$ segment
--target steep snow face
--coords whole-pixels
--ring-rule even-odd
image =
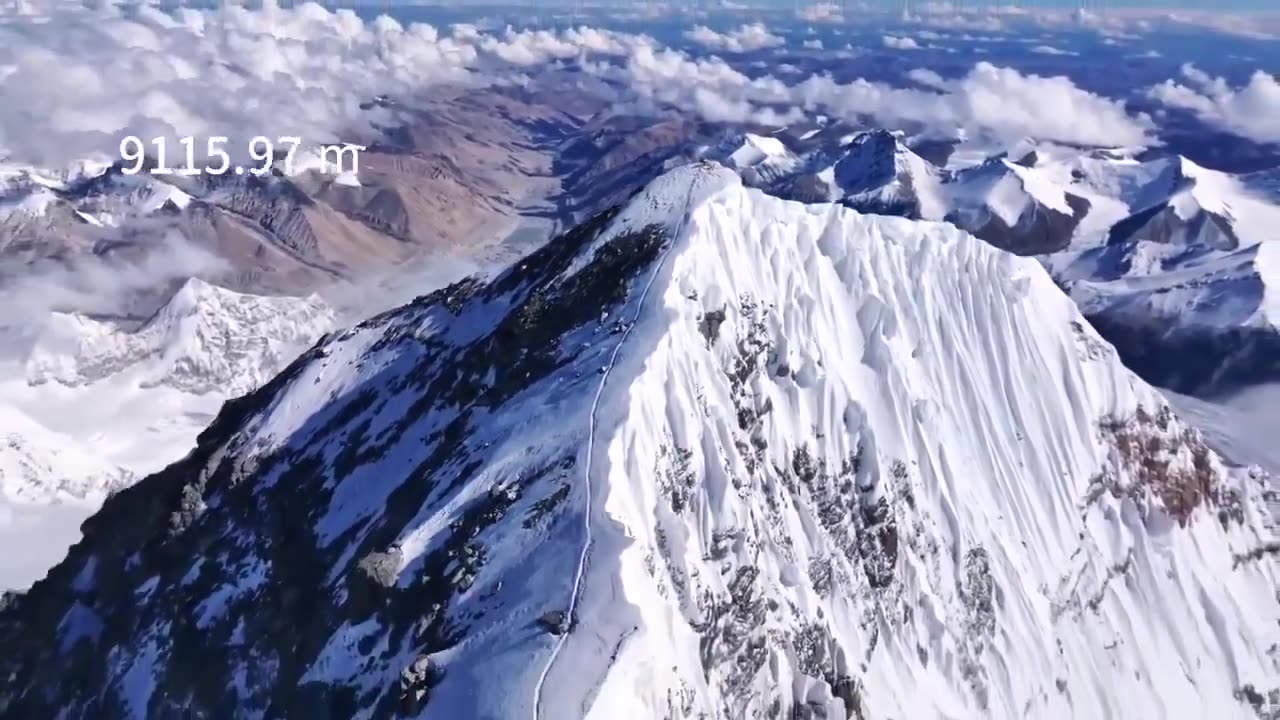
[[[1163,399],[1128,375],[1036,265],[988,249],[946,228],[778,203],[760,194],[731,187],[695,209],[669,261],[670,284],[635,330],[655,344],[644,359],[622,360],[636,378],[601,403],[626,407],[596,431],[611,440],[595,473],[608,493],[596,515],[598,556],[590,565],[609,568],[586,581],[579,624],[596,632],[571,634],[550,680],[568,684],[609,647],[596,638],[610,625],[626,639],[593,707],[602,718],[639,700],[661,715],[669,688],[688,701],[685,715],[765,716],[777,690],[842,718],[856,696],[872,717],[994,716],[1085,717],[1222,713],[1248,716],[1232,694],[1275,677],[1275,569],[1233,568],[1234,556],[1261,539],[1200,509],[1179,521],[1169,517],[1177,475],[1226,478],[1197,436],[1169,416]],[[579,697],[559,684],[544,694],[544,717],[568,717]],[[632,629],[616,617],[617,598],[629,598],[641,617]],[[1143,468],[1150,462],[1171,470],[1163,479]],[[1128,445],[1148,437],[1154,456]],[[1111,482],[1131,489],[1113,496]]]
[[[1261,530],[1256,482],[1226,467],[1150,388],[1130,376],[1036,263],[1002,253],[947,225],[861,215],[832,205],[799,205],[744,188],[735,173],[703,165],[672,170],[627,204],[561,237],[490,282],[464,281],[321,343],[260,391],[228,405],[186,460],[109,499],[66,561],[0,617],[2,715],[115,717],[191,713],[264,717],[329,709],[345,717],[625,718],[1250,716],[1245,698],[1274,689],[1278,572]]]
[[[69,385],[84,385],[124,373],[134,376],[142,387],[163,385],[194,394],[218,393],[232,397],[250,391],[269,379],[300,347],[310,343],[332,327],[335,312],[317,297],[301,298],[256,296],[232,292],[192,278],[152,317],[135,330],[125,330],[117,324],[71,314],[54,314],[47,329],[34,345],[26,364],[28,383],[58,382]]]

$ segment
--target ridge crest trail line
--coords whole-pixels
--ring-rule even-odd
[[[619,353],[639,319],[649,292],[654,282],[665,266],[665,261],[683,233],[689,212],[696,181],[696,177],[690,184],[684,203],[684,207],[667,247],[663,250],[639,298],[631,324],[625,328],[608,361],[593,400],[589,417],[587,454],[584,473],[587,498],[583,521],[585,539],[580,553],[571,596],[565,618],[568,627],[559,635],[551,654],[541,672],[534,689],[532,719],[538,720],[542,717],[540,709],[543,689],[548,676],[567,640],[574,622],[574,616],[592,540],[591,516],[594,499],[592,489],[591,472],[594,455],[594,442],[599,403],[610,375],[616,363]]]

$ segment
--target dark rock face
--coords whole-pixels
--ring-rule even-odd
[[[809,203],[837,200],[847,207],[863,213],[912,218],[920,218],[919,202],[911,173],[900,161],[902,153],[911,152],[903,147],[897,135],[885,130],[875,130],[860,133],[844,146],[815,152],[800,171],[769,185],[766,190],[777,197]],[[818,173],[829,169],[833,173],[834,187]]]
[[[826,181],[817,175],[810,173],[802,173],[788,179],[770,190],[774,194],[783,198],[807,203],[826,202],[830,200],[831,191]]]
[[[1068,193],[1064,196],[1073,213],[1069,215],[1047,207],[1036,205],[1011,226],[996,214],[989,212],[978,213],[979,220],[975,220],[972,213],[951,213],[946,220],[1001,249],[1021,255],[1042,255],[1065,250],[1070,244],[1074,231],[1091,207],[1087,199]]]
[[[563,635],[568,629],[568,619],[563,611],[556,610],[545,613],[538,620],[538,624],[547,632],[554,635]]]
[[[899,146],[897,137],[885,130],[877,130],[859,135],[846,148],[846,153],[834,167],[836,183],[849,194],[854,195],[873,191],[893,182],[897,176],[897,155]]]
[[[576,359],[594,362],[608,344],[587,342],[601,332],[600,313],[626,298],[667,239],[657,226],[615,237],[584,255],[614,215],[609,211],[545,246],[490,283],[463,281],[323,340],[258,392],[227,403],[188,457],[112,497],[83,527],[84,538],[42,582],[0,604],[0,718],[176,718],[285,717],[346,719],[362,710],[377,718],[430,714],[430,700],[451,667],[438,657],[495,618],[554,611],[529,599],[530,570],[485,571],[501,547],[534,547],[578,532],[574,494],[578,447],[570,444],[510,473],[490,473],[507,430],[482,429],[482,418],[497,412],[525,413],[556,370]],[[321,382],[326,372],[348,379],[314,402],[313,412],[278,437],[264,427]],[[427,544],[407,553],[399,543],[424,517],[444,517]],[[596,380],[559,375],[557,389]],[[538,568],[556,578],[571,575],[567,566]]]
[[[945,167],[954,153],[958,143],[954,140],[934,140],[924,139],[912,143],[911,150],[928,162],[937,167]]]
[[[1240,241],[1229,219],[1208,211],[1197,212],[1191,218],[1183,219],[1167,202],[1158,204],[1134,214],[1117,223],[1110,229],[1107,245],[1128,249],[1142,241],[1163,244],[1185,244],[1191,249],[1230,251],[1240,248]]]

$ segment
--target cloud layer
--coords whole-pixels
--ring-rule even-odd
[[[0,19],[0,160],[7,153],[25,162],[59,168],[90,155],[114,157],[121,137],[231,136],[230,148],[246,149],[250,137],[293,135],[315,143],[335,141],[342,130],[364,127],[377,118],[360,106],[378,95],[413,96],[440,84],[488,83],[531,67],[598,55],[627,55],[633,45],[651,42],[646,38],[586,28],[556,33],[538,31],[483,34],[468,25],[443,33],[428,25],[403,26],[387,17],[366,23],[349,11],[330,12],[310,3],[291,10],[271,6],[257,12],[230,5],[211,11],[179,10],[170,15],[143,5],[131,9],[62,7],[45,17]]]
[[[673,50],[644,47],[631,54],[622,66],[596,66],[591,69],[628,88],[642,107],[671,106],[693,111],[710,120],[770,124],[794,122],[810,112],[851,119],[866,117],[890,127],[912,125],[941,134],[988,135],[1011,141],[1027,137],[1089,145],[1139,145],[1150,141],[1151,119],[1128,114],[1123,103],[1083,91],[1066,78],[1022,74],[1015,70],[979,62],[965,77],[947,81],[931,71],[916,71],[909,76],[927,89],[899,88],[883,83],[860,80],[842,84],[826,75],[816,75],[791,86],[772,76],[749,77],[719,58],[693,58]]]
[[[785,44],[785,39],[770,32],[762,23],[743,24],[740,28],[722,34],[705,26],[698,25],[683,35],[686,39],[710,50],[739,53],[781,46]]]
[[[361,106],[379,94],[408,99],[441,85],[520,82],[550,66],[572,64],[611,82],[620,111],[653,112],[675,109],[716,121],[785,124],[813,112],[898,126],[910,125],[945,136],[959,132],[1012,138],[1031,137],[1086,144],[1136,144],[1149,138],[1150,120],[1129,115],[1122,104],[1081,90],[1065,78],[1038,77],[981,62],[962,78],[912,77],[924,87],[901,88],[864,79],[842,84],[821,73],[801,81],[746,75],[732,63],[736,53],[781,47],[786,41],[758,23],[723,33],[698,25],[686,34],[698,46],[727,54],[725,59],[667,49],[649,37],[586,27],[557,31],[484,31],[466,24],[442,31],[427,25],[404,26],[386,17],[367,23],[349,11],[332,12],[310,3],[290,10],[271,6],[257,12],[232,6],[202,11],[183,9],[169,15],[142,5],[128,10],[64,7],[48,17],[0,20],[0,159],[61,168],[92,155],[114,160],[122,136],[229,136],[231,148],[246,148],[248,137],[294,135],[313,143],[330,142],[382,119]],[[1242,94],[1242,102],[1268,89],[1263,87]]]
[[[1168,106],[1191,111],[1206,123],[1256,142],[1269,143],[1280,143],[1280,82],[1276,77],[1262,71],[1255,72],[1247,84],[1239,88],[1232,88],[1224,78],[1211,76],[1188,63],[1182,67],[1183,84],[1171,79],[1148,90],[1149,97]]]

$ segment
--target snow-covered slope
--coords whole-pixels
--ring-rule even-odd
[[[0,540],[15,543],[38,538],[42,552],[11,555],[12,563],[0,562],[0,588],[23,587],[42,576],[80,536],[78,524],[98,508],[107,494],[184,456],[223,400],[254,390],[276,373],[334,324],[334,312],[318,298],[263,297],[238,294],[191,278],[152,317],[138,327],[72,314],[55,313],[29,350],[8,335],[0,368],[0,505]]]
[[[1270,384],[1243,388],[1227,396],[1208,400],[1169,393],[1170,400],[1185,419],[1202,430],[1210,444],[1226,457],[1238,463],[1250,466],[1257,465],[1260,471],[1270,474],[1270,487],[1264,498],[1269,506],[1273,532],[1280,528],[1280,450],[1275,441],[1275,428],[1280,426],[1280,385]]]
[[[1253,193],[1233,177],[1197,166],[1184,158],[1174,157],[1141,162],[1126,158],[1091,158],[1075,164],[1075,184],[1093,196],[1108,195],[1114,207],[1108,208],[1109,224],[1089,223],[1097,232],[1079,235],[1073,247],[1045,261],[1083,309],[1118,346],[1127,362],[1154,381],[1187,392],[1202,392],[1280,377],[1280,235],[1280,207]]]
[[[27,587],[60,560],[78,536],[76,526],[95,511],[106,496],[134,481],[131,473],[98,458],[72,438],[49,430],[14,408],[0,404],[0,543],[6,550],[0,554],[0,591]]]
[[[0,496],[9,501],[47,503],[68,500],[101,502],[106,495],[127,485],[132,480],[129,472],[95,457],[71,438],[47,429],[15,408],[0,405],[0,475]]]
[[[333,326],[335,312],[317,297],[302,298],[258,296],[235,293],[194,278],[187,280],[164,306],[137,329],[123,329],[116,323],[73,314],[54,314],[28,357],[26,368],[28,383],[58,382],[69,385],[84,385],[122,374],[130,375],[143,387],[163,385],[194,394],[217,393],[233,397],[258,387],[299,351]]]
[[[715,145],[703,149],[696,154],[700,157],[719,162],[739,172],[749,184],[768,184],[788,175],[796,170],[801,161],[780,139],[770,136],[745,133],[731,135]]]
[[[66,561],[0,617],[0,713],[18,716],[280,716],[541,718],[1004,717],[1252,717],[1248,700],[1278,689],[1276,566],[1261,530],[1256,483],[1229,470],[1151,389],[1127,372],[1036,262],[1004,254],[947,225],[859,215],[832,205],[795,205],[744,187],[732,171],[698,165],[666,173],[628,204],[554,241],[491,282],[462,282],[323,342],[260,391],[227,406],[186,460],[110,498]]]

